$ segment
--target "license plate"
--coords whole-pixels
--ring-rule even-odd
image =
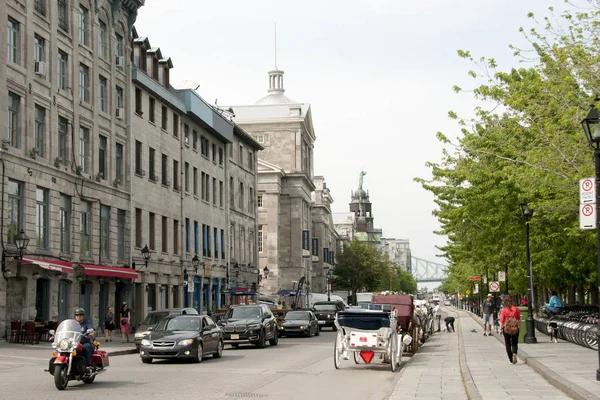
[[[231,334],[231,339],[234,340],[240,339],[239,338],[239,334]]]
[[[325,321],[320,320],[319,319],[318,324],[324,324],[327,322]]]

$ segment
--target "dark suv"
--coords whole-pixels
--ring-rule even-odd
[[[198,311],[193,308],[190,307],[186,308],[166,309],[160,310],[150,311],[144,320],[136,327],[135,340],[135,344],[138,351],[140,350],[141,343],[145,336],[149,334],[148,328],[155,325],[163,318],[170,315],[186,314],[189,315],[197,315]]]
[[[334,323],[337,311],[343,311],[344,307],[343,303],[339,302],[331,301],[321,301],[313,303],[313,311],[318,320],[319,330],[320,330],[324,327],[331,327],[334,331],[338,331]]]
[[[254,344],[260,348],[265,348],[267,339],[272,347],[278,344],[277,320],[267,305],[263,304],[257,304],[255,305],[231,306],[223,317],[219,322],[223,331],[224,343],[229,344],[236,348],[241,344]]]

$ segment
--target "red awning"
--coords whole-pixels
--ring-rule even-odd
[[[84,268],[84,275],[98,276],[111,277],[133,279],[138,279],[138,273],[133,269],[121,267],[108,266],[98,265],[80,264],[80,266]]]
[[[52,271],[56,271],[64,273],[69,273],[73,272],[72,263],[67,261],[53,260],[40,260],[36,259],[22,258],[22,264],[35,264],[44,269]]]

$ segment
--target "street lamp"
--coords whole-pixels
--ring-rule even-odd
[[[143,249],[142,247],[141,253],[144,260],[146,269],[147,269],[149,260],[150,258],[150,251],[147,245],[145,245]],[[138,270],[137,270],[135,271],[140,271]]]
[[[192,264],[194,268],[196,274],[197,273],[199,272],[198,269],[200,264],[200,260],[197,254],[192,258]]]
[[[265,279],[267,279],[269,274],[269,271],[268,266],[265,266],[263,270],[264,278]]]
[[[526,323],[527,332],[525,338],[525,343],[530,344],[538,343],[535,334],[535,329],[533,315],[532,298],[533,300],[532,291],[532,286],[533,284],[532,279],[530,255],[529,238],[529,221],[533,214],[533,210],[528,207],[526,203],[522,202],[519,205],[523,219],[525,220],[526,251],[527,286],[528,312]]]
[[[327,279],[326,280],[327,291],[328,301],[331,301],[330,295],[331,283],[332,275],[332,271],[330,270],[328,270],[326,276]]]
[[[15,234],[14,240],[15,246],[19,253],[18,257],[14,257],[22,262],[24,252],[28,245],[30,239],[25,233],[22,228],[16,236]],[[3,248],[1,264],[2,274],[5,280],[11,272],[7,269],[6,262],[6,257],[9,253]]]
[[[595,203],[597,239],[597,277],[599,292],[600,290],[600,219],[597,208],[600,203],[600,116],[595,104],[600,100],[597,96],[593,105],[590,106],[590,110],[585,118],[581,122],[583,129],[590,146],[594,148],[593,156],[595,164],[595,178],[596,196]],[[600,346],[598,346],[598,355],[599,367],[596,371],[596,380],[600,382]],[[597,342],[600,343],[600,328],[597,332]],[[532,299],[528,298],[530,304],[531,300]]]

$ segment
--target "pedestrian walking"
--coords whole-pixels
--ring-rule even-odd
[[[520,309],[513,304],[510,294],[506,294],[504,297],[504,305],[500,313],[500,321],[501,327],[505,341],[506,350],[509,360],[513,364],[517,364],[518,338],[520,330],[521,320]]]
[[[114,313],[112,307],[108,307],[108,310],[105,316],[104,321],[104,329],[105,341],[111,341],[112,343],[112,337],[114,329],[115,331],[114,317]]]
[[[125,343],[125,338],[127,341],[129,344],[130,322],[130,311],[126,303],[127,302],[123,302],[122,307],[120,311],[120,329],[122,337],[122,343]]]
[[[455,318],[451,316],[449,316],[444,319],[446,325],[446,329],[448,333],[451,332],[455,332],[454,324],[455,320]]]
[[[492,331],[492,327],[494,322],[493,320],[493,316],[495,309],[495,303],[493,299],[493,295],[490,293],[484,301],[482,305],[483,319],[483,336],[493,336]],[[487,332],[485,331],[487,327]]]
[[[437,322],[437,332],[440,332],[441,330],[441,320],[442,312],[438,302],[437,301],[433,304],[435,304],[433,311],[434,314]]]

